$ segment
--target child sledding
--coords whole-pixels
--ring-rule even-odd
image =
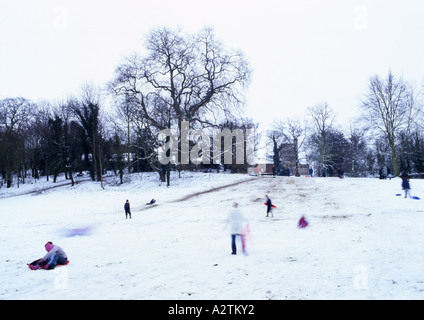
[[[271,214],[273,218],[273,214],[272,209],[275,208],[276,208],[276,206],[272,204],[271,199],[267,196],[269,195],[265,195],[266,199],[266,202],[263,204],[267,206],[267,213],[266,217],[268,217],[271,212]]]
[[[156,203],[156,201],[157,200],[153,199],[149,202],[145,204],[148,205],[152,205]]]
[[[63,249],[59,246],[54,244],[50,241],[45,244],[45,248],[47,253],[43,258],[35,260],[27,265],[32,270],[36,270],[41,269],[50,270],[54,269],[57,265],[67,265],[69,262],[66,254]]]
[[[306,216],[303,216],[299,219],[298,224],[298,228],[302,229],[306,228],[309,224],[305,217]]]

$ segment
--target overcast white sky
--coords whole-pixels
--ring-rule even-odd
[[[93,0],[0,0],[0,98],[22,96],[36,101],[40,99],[57,100],[79,92],[83,82],[93,82],[100,86],[109,81],[122,56],[143,49],[143,36],[156,26],[182,27],[184,31],[195,33],[205,26],[213,26],[217,36],[227,47],[243,50],[253,69],[253,78],[247,97],[248,116],[266,124],[274,119],[303,114],[307,107],[326,101],[337,113],[337,119],[341,122],[357,114],[361,98],[366,91],[368,78],[375,74],[385,76],[389,69],[420,87],[424,82],[424,0],[366,0],[362,1],[344,0],[254,0],[165,0],[121,0],[117,1]]]

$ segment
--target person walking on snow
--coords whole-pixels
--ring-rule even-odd
[[[131,220],[132,218],[131,219],[130,205],[129,200],[126,200],[126,204],[125,202],[124,207],[126,218],[127,220],[128,216],[128,214]]]
[[[226,227],[230,224],[231,246],[233,255],[237,255],[237,251],[236,240],[237,236],[240,236],[242,245],[242,253],[246,253],[245,233],[244,235],[243,223],[246,221],[241,212],[238,208],[238,203],[235,202],[233,205],[233,209],[229,212],[228,217],[226,223]]]
[[[410,198],[411,198],[410,191],[410,185],[409,181],[410,177],[409,176],[405,170],[403,170],[402,173],[401,177],[402,181],[402,189],[404,190],[405,194],[405,198],[409,197]]]
[[[267,210],[267,214],[266,217],[270,216],[269,215],[269,213],[271,213],[273,218],[272,205],[272,203],[270,197],[269,199],[268,195],[265,195],[266,199]]]

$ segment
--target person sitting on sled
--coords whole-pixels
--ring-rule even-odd
[[[306,228],[308,225],[308,223],[305,217],[303,216],[302,216],[299,221],[298,224],[298,228]]]
[[[153,199],[148,203],[145,204],[147,205],[151,205],[155,203],[156,201],[157,200]]]
[[[29,264],[30,269],[35,270],[40,268],[45,269],[54,269],[58,265],[64,265],[68,262],[66,253],[64,251],[61,247],[57,245],[52,245],[54,244],[50,241],[45,244],[45,248],[47,253],[44,257]]]

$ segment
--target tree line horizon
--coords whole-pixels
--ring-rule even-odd
[[[148,171],[158,172],[160,180],[170,185],[170,171],[206,169],[227,170],[236,173],[247,172],[248,164],[243,152],[244,161],[236,157],[237,149],[259,151],[259,123],[244,116],[245,98],[253,70],[241,51],[228,48],[217,39],[212,28],[205,28],[195,34],[184,33],[182,29],[154,28],[144,39],[145,54],[136,53],[123,57],[112,78],[102,90],[86,83],[79,97],[70,97],[66,101],[36,103],[22,97],[11,97],[0,99],[0,187],[4,185],[8,188],[24,183],[29,176],[37,180],[43,176],[54,181],[62,174],[74,184],[74,175],[88,171],[93,181],[99,181],[102,188],[104,172],[112,171],[124,183],[124,173]],[[352,177],[372,176],[384,165],[390,168],[396,177],[403,169],[411,173],[424,173],[423,95],[406,80],[389,71],[385,78],[375,75],[368,78],[368,90],[363,96],[360,115],[349,124],[349,128],[342,130],[336,121],[335,113],[325,101],[308,108],[304,118],[283,118],[275,120],[270,130],[265,133],[267,146],[271,151],[268,160],[273,163],[278,175],[284,172],[282,151],[284,145],[289,146],[289,155],[297,167],[301,161],[306,162],[320,174],[324,168],[331,176],[339,167]],[[208,145],[210,137],[200,134],[186,143],[180,139],[173,139],[173,148],[163,149],[171,144],[171,137],[159,133],[172,128],[180,138],[183,129],[198,132],[217,130],[244,133],[242,139],[222,141],[222,151],[213,155],[214,163],[182,163],[178,161],[160,162],[160,150],[165,150],[162,156],[171,157],[171,150],[178,160],[184,157],[182,150],[189,151],[193,158],[207,159],[209,156],[202,146]],[[106,110],[106,99],[111,106],[111,110]],[[189,128],[182,128],[182,123],[189,123]]]

